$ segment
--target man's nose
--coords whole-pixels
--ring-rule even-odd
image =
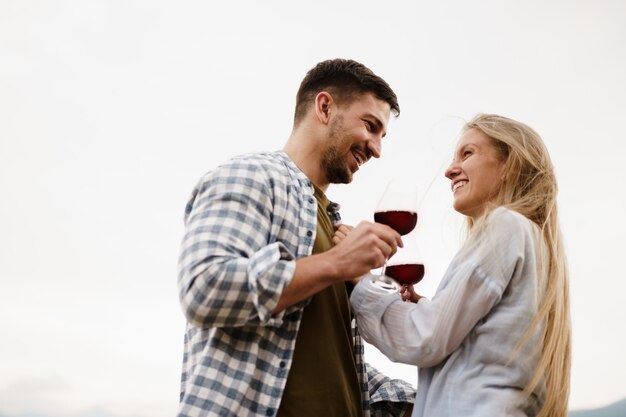
[[[371,139],[368,143],[368,148],[371,154],[374,158],[380,158],[382,151],[382,143],[381,138],[377,136],[376,138]]]

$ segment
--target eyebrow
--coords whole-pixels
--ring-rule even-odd
[[[475,144],[476,143],[470,142],[463,145],[463,146],[458,149],[458,151],[461,151],[465,149],[470,146],[477,147],[475,148],[480,148],[480,146]]]

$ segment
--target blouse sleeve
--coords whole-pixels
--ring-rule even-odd
[[[397,293],[390,294],[371,284],[372,276],[362,279],[352,293],[351,299],[363,338],[378,348],[393,361],[413,364],[420,367],[430,367],[439,363],[457,348],[480,320],[484,318],[500,300],[515,270],[522,264],[530,228],[529,223],[523,216],[508,210],[500,209],[493,213],[480,237],[469,242],[457,255],[448,269],[436,294],[432,300],[422,299],[416,304],[403,302]]]

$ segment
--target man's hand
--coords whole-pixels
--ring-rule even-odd
[[[336,227],[334,235],[332,239],[334,244],[336,245],[340,242],[345,239],[345,238],[354,227],[349,225],[341,224]],[[358,284],[361,278],[360,276],[351,280],[350,282],[353,286]]]
[[[283,292],[273,312],[277,313],[315,294],[328,286],[341,281],[357,281],[362,276],[374,269],[381,267],[387,259],[396,253],[398,246],[402,247],[402,241],[398,232],[383,224],[363,221],[353,228],[343,225],[338,227],[333,240],[337,242],[333,248],[325,252],[301,258],[296,261],[296,269],[292,280]]]
[[[332,239],[334,244],[336,245],[346,238],[350,231],[354,229],[354,227],[352,226],[347,225],[343,224],[340,224],[340,225],[336,227],[334,235]]]
[[[387,259],[394,255],[399,247],[403,245],[400,235],[393,229],[381,223],[362,221],[354,228],[344,225],[339,226],[333,238],[336,245],[324,254],[332,261],[343,280],[351,280],[359,277],[383,265]]]

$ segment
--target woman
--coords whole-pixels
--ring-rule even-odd
[[[539,135],[525,124],[497,115],[480,114],[467,124],[456,148],[453,161],[444,175],[451,180],[454,209],[467,217],[468,238],[449,266],[432,300],[423,299],[410,288],[403,289],[402,300],[395,294],[389,294],[370,284],[372,277],[366,277],[354,289],[351,299],[363,337],[394,361],[413,364],[419,367],[419,385],[413,416],[566,416],[569,391],[570,361],[570,338],[568,276],[557,212],[557,185],[549,155]]]

